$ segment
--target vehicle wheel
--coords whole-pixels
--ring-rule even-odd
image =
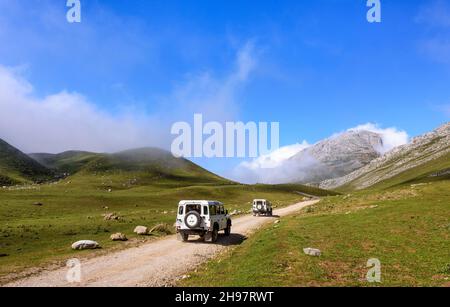
[[[230,236],[231,234],[231,226],[232,225],[228,224],[226,230],[225,228],[225,232],[224,230],[226,236]]]
[[[217,241],[218,237],[218,232],[217,228],[213,228],[215,229],[212,231],[211,238],[211,242],[214,243]]]
[[[187,242],[189,238],[189,234],[183,232],[179,232],[177,235],[178,240],[182,241],[183,242]]]

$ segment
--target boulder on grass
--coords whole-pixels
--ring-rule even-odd
[[[118,233],[111,235],[110,239],[113,241],[126,241],[128,240],[126,236],[127,235],[125,235],[121,233]]]
[[[304,248],[303,250],[306,255],[317,257],[321,256],[321,251],[319,249],[311,248]]]
[[[138,226],[134,229],[134,233],[138,234],[139,235],[148,235],[149,233],[149,229],[147,227],[143,226]]]
[[[105,221],[115,220],[119,220],[121,218],[115,213],[109,213],[101,215],[103,216]]]
[[[77,250],[95,249],[100,248],[100,246],[97,242],[89,240],[80,240],[82,241],[78,241],[72,244],[72,249]]]

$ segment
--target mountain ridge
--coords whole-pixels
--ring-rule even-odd
[[[314,145],[303,150],[290,158],[288,163],[293,170],[297,169],[300,178],[295,180],[299,182],[313,184],[328,179],[340,177],[362,167],[381,155],[381,149],[383,146],[382,136],[380,134],[364,130],[357,131],[353,130],[325,139],[319,142]]]
[[[450,155],[450,121],[432,131],[416,137],[408,144],[397,147],[378,158],[373,160],[367,165],[347,175],[338,178],[322,181],[319,186],[326,189],[336,189],[344,186],[358,190],[373,186],[417,167],[429,165],[423,170],[440,172],[440,168],[445,167],[445,156]],[[444,163],[439,163],[439,165],[433,166],[433,162],[444,157]],[[413,179],[413,173],[409,176]],[[423,174],[416,173],[418,176]]]

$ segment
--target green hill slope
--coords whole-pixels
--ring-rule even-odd
[[[50,170],[6,142],[0,139],[0,185],[12,185],[22,183],[39,182],[51,179],[53,174]]]
[[[29,156],[41,164],[51,169],[55,170],[59,172],[72,174],[77,172],[89,163],[102,155],[83,151],[68,151],[59,154],[37,153],[30,154]]]
[[[229,183],[230,182],[202,168],[186,159],[180,158],[175,158],[170,152],[156,148],[139,148],[112,154],[107,154],[78,151],[70,151],[58,154],[53,154],[39,153],[29,155],[37,161],[59,173],[66,173],[73,175],[72,180],[84,181],[89,182],[89,177],[108,178],[116,181],[127,180],[141,185],[152,184],[156,181],[161,181],[170,180],[175,181],[208,182],[212,183],[223,182]]]

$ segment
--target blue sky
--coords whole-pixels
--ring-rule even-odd
[[[58,151],[76,148],[103,151],[119,150],[131,146],[153,145],[168,147],[166,134],[173,121],[190,119],[195,111],[203,111],[208,120],[280,121],[281,145],[286,146],[306,140],[311,143],[352,127],[370,122],[385,127],[396,127],[413,136],[426,132],[447,121],[450,115],[450,1],[382,0],[382,24],[369,24],[366,19],[366,0],[242,1],[212,1],[82,0],[82,23],[67,24],[65,0],[0,0],[0,105],[3,114],[0,118],[0,137],[26,151]],[[209,169],[224,174],[239,161],[233,160],[195,160]]]

